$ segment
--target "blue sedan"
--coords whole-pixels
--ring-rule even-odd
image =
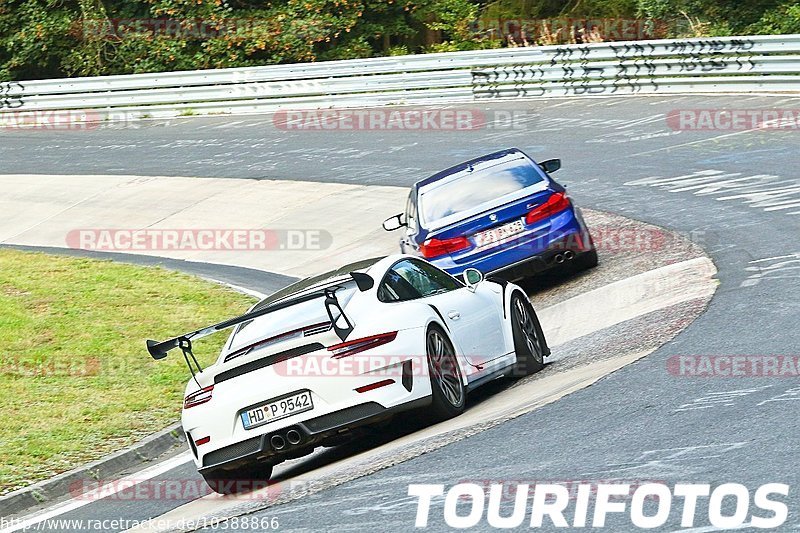
[[[554,267],[572,266],[582,269],[594,267],[598,261],[596,249],[584,220],[563,187],[549,176],[561,167],[560,159],[553,159],[537,163],[520,150],[513,148],[493,153],[452,167],[412,185],[405,212],[385,220],[383,227],[388,231],[405,228],[405,234],[400,242],[401,252],[422,256],[452,275],[460,276],[466,268],[475,268],[486,274],[513,281],[525,278]]]

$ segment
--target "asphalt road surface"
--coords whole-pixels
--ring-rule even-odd
[[[789,483],[789,515],[783,530],[800,528],[800,471],[795,467],[800,424],[795,411],[800,395],[795,372],[784,377],[692,377],[670,373],[666,361],[672,356],[771,356],[800,354],[800,238],[800,174],[796,165],[800,131],[788,128],[780,131],[675,131],[665,119],[672,110],[794,108],[800,99],[783,96],[657,97],[509,102],[480,107],[488,116],[503,117],[516,111],[515,123],[468,131],[289,131],[276,127],[270,116],[190,118],[78,132],[4,132],[0,148],[4,173],[171,175],[283,179],[398,185],[407,185],[443,167],[498,149],[516,145],[536,159],[563,158],[563,168],[556,176],[580,205],[607,210],[684,233],[706,248],[718,267],[721,286],[706,312],[675,339],[641,361],[555,403],[491,429],[364,478],[262,512],[260,516],[279,516],[282,530],[413,530],[417,500],[407,497],[409,483],[443,483],[446,489],[462,480],[577,481],[627,480],[631,482],[741,483],[753,491],[765,483]],[[431,507],[429,530],[446,530],[441,497]],[[614,531],[632,529],[629,515],[612,515],[608,523]],[[80,511],[91,516],[120,514],[107,506],[89,505]],[[680,507],[674,506],[666,530],[680,530]],[[702,528],[710,523],[700,504],[695,525]],[[140,515],[164,511],[143,508]]]

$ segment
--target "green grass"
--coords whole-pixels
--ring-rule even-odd
[[[166,359],[154,362],[145,349],[145,338],[162,339],[242,313],[253,299],[210,282],[160,268],[148,268],[89,259],[54,256],[0,249],[0,446],[0,495],[65,471],[119,449],[161,429],[178,419],[185,385],[189,375],[180,354],[172,354]],[[224,333],[199,342],[194,349],[204,365],[213,361],[225,339]]]

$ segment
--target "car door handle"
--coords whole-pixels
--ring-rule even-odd
[[[460,319],[461,314],[457,311],[450,311],[448,314],[449,318],[456,320]]]

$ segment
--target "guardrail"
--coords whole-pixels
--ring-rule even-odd
[[[91,112],[94,119],[191,114],[266,112],[286,108],[365,107],[392,104],[428,104],[446,101],[458,102],[502,98],[701,92],[775,92],[800,90],[800,35],[784,35],[647,41],[503,49],[216,70],[14,82],[0,82],[0,121],[4,114],[72,110]]]

